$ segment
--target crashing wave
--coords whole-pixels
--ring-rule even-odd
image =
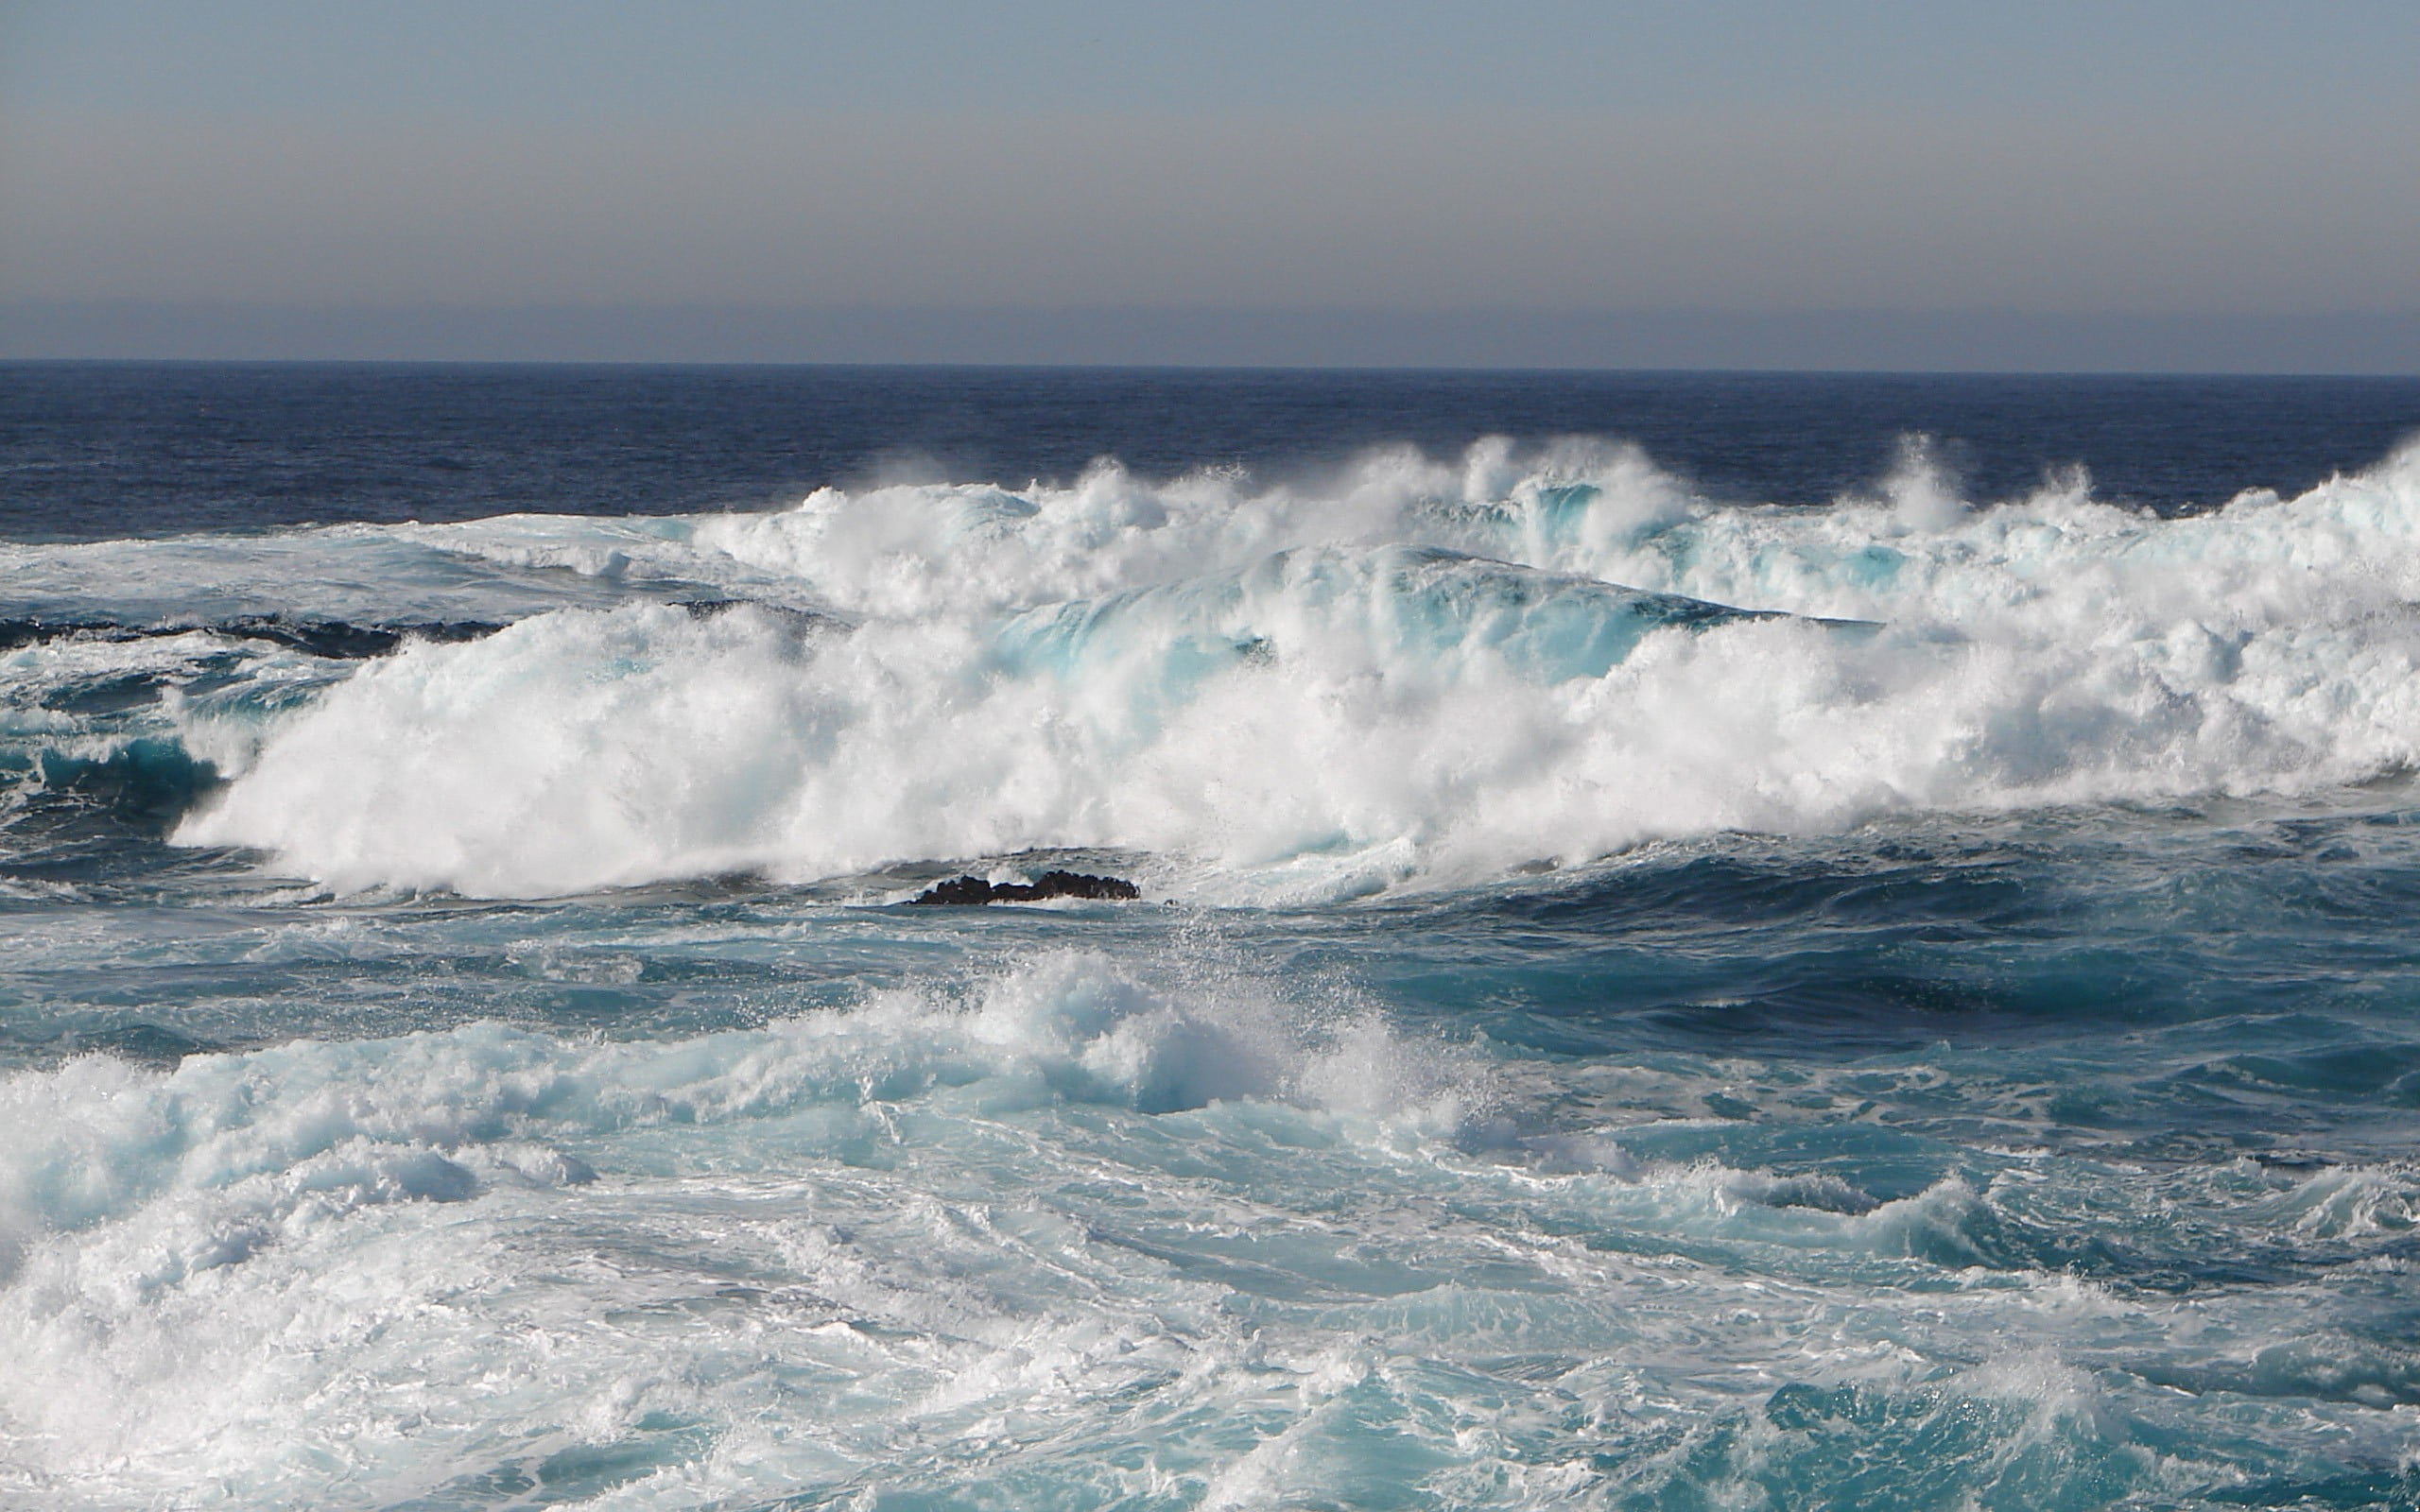
[[[322,669],[276,697],[163,697],[115,731],[179,742],[231,781],[176,831],[185,843],[249,847],[340,889],[385,885],[524,897],[724,872],[799,881],[1046,848],[1154,852],[1186,874],[1197,896],[1269,902],[1487,878],[1542,859],[1574,863],[1651,839],[1736,829],[1808,833],[1906,809],[1984,810],[2321,789],[2420,764],[2420,447],[2290,499],[2251,492],[2207,514],[2169,520],[2095,499],[2080,475],[1996,506],[1961,502],[1915,451],[1876,495],[1812,508],[1728,504],[1700,496],[1630,449],[1571,445],[1528,456],[1488,442],[1453,463],[1386,452],[1322,484],[1261,487],[1219,472],[1152,483],[1105,464],[1066,487],[921,486],[820,491],[793,511],[649,521],[509,520],[273,537],[271,557],[355,582],[358,553],[414,563],[392,606],[354,605],[354,625],[394,625],[499,573],[506,629],[458,644],[409,637],[388,655]],[[220,541],[233,578],[261,576],[258,542]],[[191,541],[162,543],[187,569],[205,554]]]

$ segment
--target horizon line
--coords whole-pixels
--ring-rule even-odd
[[[2420,383],[2420,369],[2026,368],[1731,367],[1698,365],[1591,366],[1580,364],[1109,361],[794,359],[602,357],[418,357],[20,355],[0,351],[0,368],[165,368],[644,370],[1014,373],[1019,372],[1411,376],[1602,376],[1740,378],[1832,378],[2199,380]]]
[[[2031,373],[2085,375],[2420,376],[2420,310],[2204,313],[2034,312],[2016,310],[1622,310],[1068,306],[1061,307],[812,307],[756,304],[503,305],[424,304],[273,305],[193,301],[0,301],[0,361],[391,362],[426,364],[1200,369],[1203,369]]]

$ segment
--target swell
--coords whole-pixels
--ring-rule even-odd
[[[328,660],[352,661],[390,654],[408,640],[452,643],[476,639],[501,629],[501,624],[482,621],[414,621],[392,624],[354,624],[339,620],[288,619],[277,616],[240,616],[229,619],[164,624],[123,624],[105,619],[54,620],[33,617],[0,620],[0,653],[66,640],[93,643],[120,643],[170,638],[203,632],[233,640],[256,642]]]

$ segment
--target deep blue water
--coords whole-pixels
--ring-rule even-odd
[[[890,477],[1067,481],[1103,455],[1154,477],[1234,465],[1277,478],[1339,466],[1372,446],[1406,444],[1448,456],[1487,435],[1619,437],[1722,500],[1821,504],[1875,482],[1910,433],[1940,438],[1944,462],[1979,499],[2022,494],[2053,470],[2088,465],[2100,496],[2169,512],[2217,504],[2256,486],[2291,494],[2385,454],[2420,423],[2420,383],[2411,379],[1700,373],[626,367],[0,363],[0,538],[21,541],[81,541],[337,522],[460,521],[519,511],[621,515],[785,507],[816,488]]]
[[[0,378],[0,1499],[27,1506],[2371,1507],[2420,1501],[2420,381],[1565,374],[17,366]],[[1014,881],[1056,867],[1132,879],[1139,901],[940,909],[908,901],[959,872]]]

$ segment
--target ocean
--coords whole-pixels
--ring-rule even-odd
[[[0,367],[0,1503],[12,1508],[2339,1508],[2420,1505],[2420,380],[19,364]],[[1016,885],[1055,870],[1124,881],[1139,895],[932,907],[914,901],[957,877]]]

